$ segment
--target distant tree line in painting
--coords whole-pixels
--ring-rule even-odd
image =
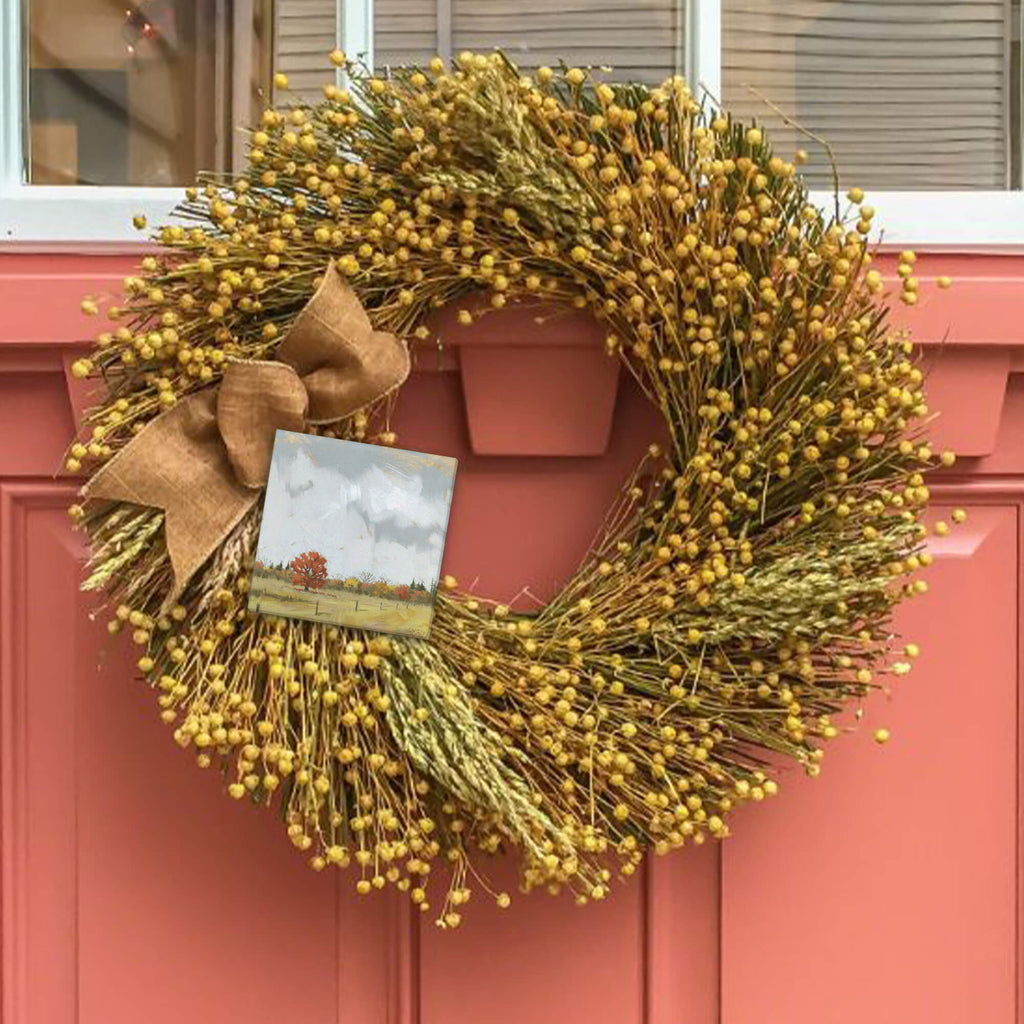
[[[410,603],[430,603],[436,596],[437,581],[433,581],[429,587],[424,581],[414,579],[408,583],[391,583],[378,577],[370,571],[347,577],[328,577],[326,561],[319,552],[312,551],[299,554],[290,562],[267,563],[258,559],[255,564],[255,575],[280,580],[304,590],[319,590],[367,595]]]

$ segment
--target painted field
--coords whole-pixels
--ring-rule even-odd
[[[288,617],[424,638],[428,636],[433,609],[431,604],[406,603],[370,595],[328,591],[306,591],[287,582],[257,575],[251,582],[249,609],[263,615]]]

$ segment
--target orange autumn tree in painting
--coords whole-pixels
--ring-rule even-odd
[[[325,585],[327,578],[327,566],[325,557],[318,552],[312,550],[296,556],[289,565],[292,575],[292,586],[303,586],[306,591],[320,589]]]

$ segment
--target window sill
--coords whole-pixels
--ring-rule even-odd
[[[143,215],[150,226],[171,222],[173,208],[183,197],[183,188],[154,188],[75,186],[20,186],[0,192],[0,249],[17,249],[21,251],[58,251],[70,249],[81,252],[147,247],[152,245],[133,224],[134,216]]]
[[[888,191],[870,192],[866,190],[866,201],[877,209],[874,221],[880,229],[873,238],[886,250],[910,248],[920,251],[996,253],[1024,251],[1024,192],[964,191]],[[833,194],[827,191],[813,191],[811,201],[822,210],[830,211],[834,203]],[[841,196],[841,210],[850,204]]]
[[[174,205],[182,198],[183,188],[136,188],[72,186],[21,186],[0,191],[0,250],[85,252],[143,248],[153,245],[132,225],[132,217],[143,214],[150,226],[171,222]],[[882,230],[877,239],[884,249],[913,248],[923,251],[1000,253],[1024,251],[1024,192],[946,192],[896,191],[868,194],[868,201],[878,210],[875,220]],[[834,199],[828,191],[814,191],[810,197],[821,209],[830,210]]]

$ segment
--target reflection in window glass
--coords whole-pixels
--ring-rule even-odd
[[[785,158],[800,146],[812,156],[806,174],[816,186],[831,187],[832,173],[822,146],[784,124],[765,102],[766,97],[799,125],[825,138],[834,150],[844,187],[924,189],[1002,189],[1014,182],[1018,161],[1010,150],[1020,103],[1012,88],[1019,44],[1019,5],[1003,0],[931,0],[927,3],[883,0],[723,0],[723,103],[737,116],[766,123]]]
[[[271,72],[269,0],[73,0],[29,0],[27,44],[28,127],[26,140],[28,181],[35,184],[170,186],[191,182],[199,170],[232,170],[245,153],[237,126],[250,124],[258,112]]]

